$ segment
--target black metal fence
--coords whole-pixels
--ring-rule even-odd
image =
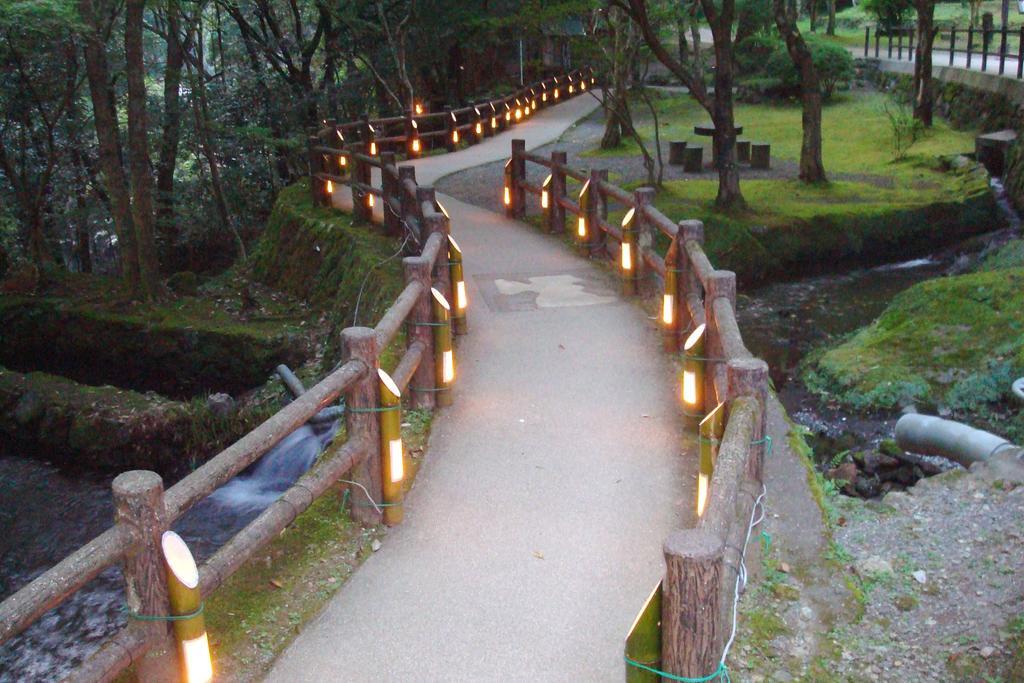
[[[958,27],[937,27],[933,45],[933,64],[941,64],[944,58],[948,60],[948,66],[965,66],[969,69],[998,72],[999,75],[1015,75],[1017,79],[1024,79],[1024,26],[1017,28]],[[864,43],[864,56],[869,57],[911,61],[915,59],[916,28],[912,27],[900,27],[890,28],[865,26]],[[958,55],[964,55],[966,60],[957,60]]]

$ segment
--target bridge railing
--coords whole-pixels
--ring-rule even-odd
[[[538,196],[544,230],[558,235],[567,231],[567,221],[580,251],[592,258],[613,261],[620,276],[624,295],[640,294],[643,282],[662,298],[660,321],[666,350],[683,351],[682,396],[684,407],[704,418],[700,424],[702,461],[695,509],[699,518],[695,528],[675,531],[664,541],[666,572],[661,588],[660,614],[661,630],[660,659],[639,662],[681,677],[701,678],[713,672],[721,663],[733,618],[732,609],[755,510],[763,489],[768,373],[767,363],[753,357],[744,344],[736,316],[736,278],[733,272],[714,269],[704,250],[704,226],[699,220],[672,221],[654,206],[655,190],[646,187],[630,192],[609,182],[607,170],[580,170],[567,165],[565,152],[552,152],[550,158],[526,152],[524,140],[512,140],[512,154],[505,167],[504,206],[509,217],[523,219],[527,211],[527,195]],[[541,184],[527,180],[528,162],[550,172]],[[609,221],[610,204],[626,212],[621,221]],[[575,200],[569,197],[568,184],[580,186]],[[655,246],[668,242],[663,258]]]
[[[1024,27],[960,27],[938,25],[935,30],[933,49],[948,52],[948,66],[954,66],[956,54],[966,55],[966,68],[988,71],[990,63],[997,66],[999,75],[1007,75],[1007,59],[1015,61],[1010,66],[1017,79],[1024,79]],[[872,27],[866,26],[864,37],[864,57],[893,59],[913,62],[916,58],[915,47],[916,27],[875,27],[872,36]]]
[[[452,318],[445,312],[439,314],[432,288],[450,298],[452,253],[449,218],[439,208],[432,189],[418,187],[409,169],[355,152],[342,151],[359,165],[381,167],[386,187],[395,189],[403,215],[413,215],[425,227],[420,252],[403,260],[406,285],[374,328],[351,327],[341,331],[343,360],[333,372],[252,431],[165,491],[160,477],[153,472],[126,472],[114,480],[115,524],[0,603],[0,644],[18,635],[48,611],[61,604],[106,569],[121,564],[124,577],[128,611],[138,615],[169,615],[167,578],[160,549],[160,536],[188,511],[342,396],[346,402],[346,443],[333,448],[266,509],[231,538],[199,567],[199,589],[204,600],[317,499],[346,475],[359,484],[351,489],[353,517],[367,525],[381,522],[382,464],[378,411],[380,354],[408,323],[405,351],[390,375],[401,392],[411,389],[410,404],[418,409],[450,404],[450,382],[441,370],[446,334],[449,353]],[[177,666],[169,620],[130,620],[127,626],[115,633],[65,679],[71,681],[106,681],[135,664],[141,680],[157,679],[157,671]],[[370,196],[380,196],[381,190],[367,185],[358,187]]]

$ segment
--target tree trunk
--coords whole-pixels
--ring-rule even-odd
[[[821,124],[822,112],[822,96],[819,75],[813,63],[811,51],[797,28],[795,12],[788,12],[784,0],[773,0],[773,12],[776,25],[786,44],[789,55],[800,76],[801,85],[802,125],[803,135],[801,149],[799,178],[806,183],[827,182],[822,156]]]
[[[913,79],[914,97],[913,117],[927,127],[931,127],[933,122],[933,106],[934,100],[932,68],[932,50],[934,39],[934,0],[917,0],[915,4],[917,11],[917,40]]]
[[[111,81],[101,27],[98,20],[92,0],[79,0],[79,12],[86,26],[84,51],[99,150],[99,165],[111,206],[111,213],[118,242],[122,266],[122,273],[132,290],[137,291],[140,285],[139,264],[127,177],[123,169],[122,151],[113,85]]]
[[[154,183],[148,148],[145,75],[142,33],[145,0],[126,0],[125,11],[125,49],[128,101],[127,111],[129,162],[132,191],[131,211],[136,231],[136,246],[138,254],[139,281],[142,294],[149,298],[155,297],[159,284],[159,267],[154,238],[155,229],[153,193]]]
[[[818,0],[808,0],[809,27],[811,32],[815,33],[817,29],[818,9]]]
[[[835,36],[836,26],[836,0],[827,0],[828,17],[826,33],[830,36]]]
[[[176,0],[169,0],[166,13],[167,41],[163,96],[164,103],[162,136],[158,159],[156,188],[157,194],[156,225],[165,253],[170,253],[177,241],[178,233],[174,211],[174,179],[180,135],[181,110],[180,99],[180,87],[184,53],[180,35],[179,8]]]
[[[719,183],[716,205],[721,208],[743,208],[747,205],[740,189],[740,182],[735,153],[736,139],[733,99],[733,47],[730,33],[732,24],[731,17],[723,13],[722,17],[713,24],[715,58],[716,64],[714,75],[715,92],[713,100],[712,115],[718,147],[718,155],[715,161],[718,169]]]

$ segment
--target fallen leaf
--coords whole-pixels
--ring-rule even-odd
[[[544,556],[543,552],[539,551],[533,551],[533,555],[535,558],[543,560]]]
[[[277,579],[271,579],[269,582],[271,586],[272,586],[278,589],[282,589],[283,588],[283,584]]]

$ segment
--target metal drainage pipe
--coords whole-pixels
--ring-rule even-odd
[[[293,397],[297,398],[307,391],[301,381],[287,366],[282,364],[276,367],[276,372]],[[321,424],[333,422],[343,417],[345,412],[344,404],[339,406],[331,406],[323,409],[309,420],[310,423],[317,424]]]
[[[1017,447],[1002,437],[961,423],[932,416],[913,414],[906,414],[898,421],[895,430],[897,444],[905,450],[917,453],[942,456],[969,468],[973,463],[986,460],[999,451]]]

